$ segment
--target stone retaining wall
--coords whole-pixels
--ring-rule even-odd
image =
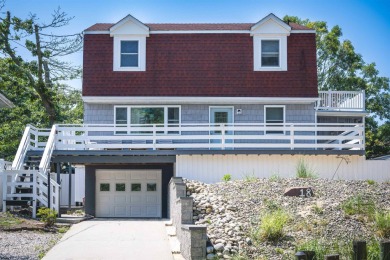
[[[205,259],[206,257],[207,228],[205,226],[193,225],[193,201],[192,197],[186,197],[186,186],[181,177],[173,177],[169,184],[169,209],[170,217],[175,228],[177,237],[180,243],[180,250],[183,257],[187,260],[198,260]]]

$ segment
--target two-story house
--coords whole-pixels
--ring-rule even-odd
[[[364,154],[364,92],[318,92],[317,79],[315,30],[293,23],[286,23],[271,13],[257,23],[229,24],[146,24],[129,15],[115,24],[95,24],[84,31],[83,83],[84,125],[56,125],[50,130],[41,130],[30,127],[26,130],[13,165],[14,170],[20,170],[28,159],[34,156],[41,158],[39,167],[24,175],[33,175],[47,183],[49,170],[56,171],[61,163],[85,165],[85,212],[98,217],[167,217],[167,186],[172,175],[209,182],[220,181],[225,173],[236,179],[251,175],[265,177],[274,174],[289,176],[294,172],[297,161],[303,156],[308,163],[318,167],[319,174],[326,177],[328,173],[321,165],[333,173],[342,156],[350,161],[360,161]],[[22,200],[58,207],[58,185],[53,178],[48,192],[43,185],[37,188],[43,191],[36,199],[21,195]],[[11,195],[5,194],[11,199],[4,201],[5,206],[13,204]],[[45,135],[47,140],[40,141]]]

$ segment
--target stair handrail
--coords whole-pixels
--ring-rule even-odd
[[[50,163],[51,159],[55,146],[55,142],[57,129],[57,125],[53,125],[44,151],[42,157],[41,161],[39,165],[39,171],[43,174],[45,174],[50,167]]]
[[[12,169],[16,170],[20,170],[22,168],[26,154],[30,145],[30,137],[32,125],[27,125],[26,127],[20,143],[16,154],[12,164]]]

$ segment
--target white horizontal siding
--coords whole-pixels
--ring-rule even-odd
[[[390,180],[390,160],[384,161],[375,161],[365,160],[365,156],[352,155],[348,156],[326,155],[178,155],[176,159],[176,175],[184,178],[193,179],[209,183],[220,182],[225,174],[231,174],[233,179],[242,179],[248,176],[254,176],[262,178],[277,175],[281,177],[295,177],[296,173],[296,167],[300,159],[304,159],[307,165],[311,168],[318,174],[320,178],[326,178],[330,179],[335,175],[334,179],[362,180],[371,179],[377,181],[385,181]],[[339,163],[340,166],[336,173]]]

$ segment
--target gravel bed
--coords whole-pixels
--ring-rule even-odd
[[[50,248],[56,244],[63,234],[57,233],[46,232],[38,231],[22,231],[12,232],[0,231],[0,259],[5,260],[13,259],[24,260],[40,259]]]
[[[185,180],[187,187],[187,195],[194,198],[194,224],[206,225],[210,245],[208,249],[208,259],[221,258],[228,259],[234,254],[244,251],[253,259],[264,257],[268,259],[287,259],[294,251],[296,246],[307,240],[322,238],[329,240],[350,241],[354,239],[363,239],[368,240],[375,237],[375,228],[370,221],[360,219],[354,216],[346,216],[340,207],[342,203],[352,196],[361,195],[365,198],[371,198],[379,210],[390,210],[390,183],[378,183],[370,184],[366,181],[349,181],[318,179],[252,179],[248,181],[240,180],[214,184],[206,184],[195,181]],[[274,243],[264,242],[258,242],[256,246],[250,234],[259,225],[260,215],[274,207],[282,208],[290,215],[291,220],[285,229],[286,239]],[[287,187],[312,187],[315,196],[309,198],[289,197],[283,195]],[[277,252],[285,252],[278,255]]]

